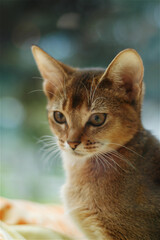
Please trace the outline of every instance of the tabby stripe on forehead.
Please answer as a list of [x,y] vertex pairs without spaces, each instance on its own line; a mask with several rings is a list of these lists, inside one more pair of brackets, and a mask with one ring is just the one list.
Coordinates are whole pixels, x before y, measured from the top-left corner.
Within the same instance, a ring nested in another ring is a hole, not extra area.
[[84,98],[86,98],[88,105],[89,108],[90,106],[90,98],[91,92],[90,94],[92,84],[96,78],[97,77],[94,77],[93,73],[88,72],[88,73],[85,72],[80,76],[78,80],[76,80],[76,90],[74,96],[72,97],[72,101],[70,105],[70,107],[74,109],[78,107],[79,108],[81,107],[84,101]]
[[[63,109],[66,110],[72,110],[78,108],[76,107],[80,108],[84,101],[84,95],[85,97],[84,91],[87,91],[84,86],[84,84],[87,85],[83,82],[87,82],[90,77],[89,78],[89,74],[87,74],[82,75],[78,80],[76,76],[76,78],[72,80],[72,90],[69,86],[67,89],[68,94],[68,98],[66,102],[66,100],[64,100],[63,105]],[[81,89],[83,88],[84,88],[82,92]]]
[[[66,87],[67,94],[68,96],[67,100],[64,100],[62,106],[63,110],[67,110],[71,111],[77,108],[80,109],[85,99],[88,106],[89,107],[90,107],[92,95],[95,89],[97,83],[98,77],[99,79],[102,73],[101,71],[94,73],[96,72],[92,72],[82,71],[81,74],[76,74],[72,76]],[[72,84],[72,89],[71,87]]]

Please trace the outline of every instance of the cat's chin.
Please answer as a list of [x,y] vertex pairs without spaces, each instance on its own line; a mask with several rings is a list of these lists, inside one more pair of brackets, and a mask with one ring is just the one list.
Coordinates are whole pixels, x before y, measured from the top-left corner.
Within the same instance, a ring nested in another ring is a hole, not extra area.
[[82,153],[74,151],[70,152],[68,152],[69,155],[73,157],[82,158],[86,158],[87,156],[87,154]]
[[77,159],[81,159],[81,160],[90,158],[92,155],[92,154],[85,153],[74,151],[63,151],[63,155],[62,153],[63,156],[67,156],[68,159],[69,157],[72,158]]
[[81,153],[74,152],[70,153],[74,156],[84,157],[85,155]]

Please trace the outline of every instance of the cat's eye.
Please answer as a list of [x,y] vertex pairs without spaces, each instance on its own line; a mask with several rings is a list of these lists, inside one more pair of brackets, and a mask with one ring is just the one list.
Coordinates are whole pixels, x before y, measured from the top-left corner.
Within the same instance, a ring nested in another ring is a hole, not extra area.
[[95,113],[94,115],[93,113],[89,119],[88,124],[92,125],[93,126],[99,126],[103,125],[106,119],[107,115],[108,114],[102,113]]
[[64,115],[62,115],[64,114],[58,111],[56,111],[53,113],[54,119],[57,123],[62,124],[66,123],[66,119]]

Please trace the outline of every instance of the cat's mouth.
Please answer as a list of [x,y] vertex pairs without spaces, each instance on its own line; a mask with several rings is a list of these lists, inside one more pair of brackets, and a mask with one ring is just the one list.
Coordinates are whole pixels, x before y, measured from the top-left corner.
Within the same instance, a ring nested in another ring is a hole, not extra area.
[[94,156],[97,152],[98,148],[98,146],[94,146],[90,147],[86,146],[87,145],[83,146],[81,145],[76,148],[77,149],[72,149],[69,145],[64,142],[62,143],[60,140],[59,145],[60,149],[70,155],[76,157],[83,158],[90,157]]
[[83,157],[85,156],[85,154],[77,152],[72,151],[74,152],[71,153],[76,156],[80,156]]
[[82,157],[86,156],[86,153],[79,150],[65,149],[65,151],[74,156]]
[[70,151],[65,151],[68,152],[71,156],[75,157],[84,159],[83,158],[87,159],[85,158],[88,158],[93,157],[95,154],[95,152],[85,152],[76,150],[72,150]]
[[87,152],[85,152],[78,150],[67,149],[63,148],[62,150],[72,156],[82,158],[87,157],[93,154],[94,153],[91,154]]

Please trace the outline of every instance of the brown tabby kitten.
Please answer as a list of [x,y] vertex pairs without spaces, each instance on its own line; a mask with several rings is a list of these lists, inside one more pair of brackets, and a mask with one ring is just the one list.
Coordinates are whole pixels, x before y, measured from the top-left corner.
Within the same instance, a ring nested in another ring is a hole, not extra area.
[[57,137],[58,143],[62,151],[64,166],[66,173],[66,183],[63,189],[64,202],[68,213],[83,232],[87,239],[96,240],[160,240],[160,144],[148,131],[143,128],[141,121],[141,108],[144,89],[143,82],[143,64],[141,58],[135,50],[131,49],[127,49],[119,53],[110,64],[106,70],[102,69],[77,69],[67,66],[51,57],[37,46],[33,46],[32,51],[41,74],[44,79],[44,91],[48,99],[48,117],[51,129]]

